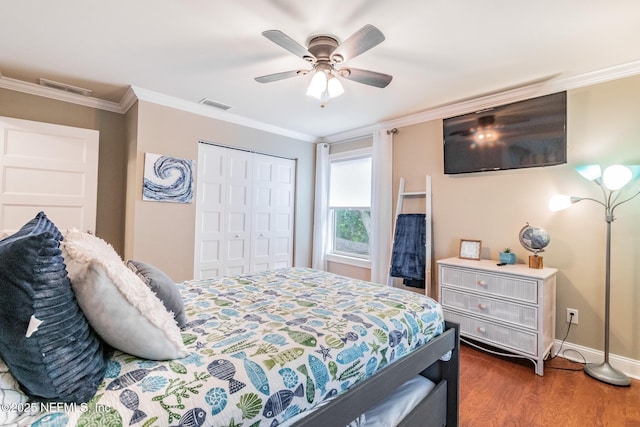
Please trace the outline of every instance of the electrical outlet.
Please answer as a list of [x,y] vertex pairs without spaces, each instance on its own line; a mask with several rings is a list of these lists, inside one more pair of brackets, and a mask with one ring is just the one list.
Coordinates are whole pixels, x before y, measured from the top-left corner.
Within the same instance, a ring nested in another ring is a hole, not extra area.
[[567,323],[578,324],[579,322],[579,313],[577,309],[570,308],[566,308],[566,319]]

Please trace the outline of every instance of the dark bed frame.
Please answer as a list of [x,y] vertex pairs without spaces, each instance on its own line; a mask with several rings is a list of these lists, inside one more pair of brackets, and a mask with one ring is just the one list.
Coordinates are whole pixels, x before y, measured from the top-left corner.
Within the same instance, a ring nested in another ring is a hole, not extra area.
[[[366,380],[353,387],[346,393],[315,410],[294,424],[294,427],[345,426],[367,410],[381,402],[385,397],[404,383],[419,374],[436,383],[435,387],[402,421],[399,426],[407,427],[458,426],[459,384],[459,324],[445,322],[445,332],[409,354],[384,368]],[[441,361],[441,357],[449,351],[453,352],[449,361]]]

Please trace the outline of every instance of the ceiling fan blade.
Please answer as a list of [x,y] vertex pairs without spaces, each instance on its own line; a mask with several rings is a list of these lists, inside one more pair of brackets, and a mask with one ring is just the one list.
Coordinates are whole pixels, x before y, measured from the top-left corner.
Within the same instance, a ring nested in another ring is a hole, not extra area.
[[[385,38],[381,31],[374,26],[369,24],[367,24],[348,38],[332,53],[331,58],[338,62],[343,62],[353,58],[363,53],[381,43]],[[336,56],[342,57],[341,61]]]
[[391,75],[361,69],[351,68],[345,68],[338,70],[339,75],[347,79],[360,83],[381,88],[385,87],[390,83],[393,78]]
[[255,78],[256,81],[262,83],[267,83],[294,77],[301,75],[305,75],[310,71],[306,70],[294,70],[272,74],[261,76]]
[[286,50],[303,59],[310,58],[315,59],[314,55],[313,55],[304,47],[298,43],[290,37],[284,33],[278,30],[269,30],[262,32],[263,36],[280,46]]

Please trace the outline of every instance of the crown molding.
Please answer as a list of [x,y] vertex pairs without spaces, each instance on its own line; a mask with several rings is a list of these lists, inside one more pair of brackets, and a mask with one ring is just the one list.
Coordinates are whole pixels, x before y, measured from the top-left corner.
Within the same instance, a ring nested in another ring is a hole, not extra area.
[[197,103],[177,98],[134,86],[130,87],[138,99],[196,114],[264,131],[308,142],[317,142],[317,137],[301,133],[243,117],[226,111],[221,110]]
[[0,88],[6,89],[79,105],[117,113],[124,114],[134,105],[137,100],[142,100],[197,114],[267,132],[276,134],[307,142],[317,142],[317,137],[293,131],[242,117],[235,114],[220,110],[197,103],[187,101],[134,86],[130,86],[123,96],[119,103],[84,96],[6,77],[0,75]]
[[561,78],[551,78],[506,91],[455,102],[416,113],[319,138],[254,120],[248,119],[226,111],[216,109],[197,103],[180,99],[141,88],[132,86],[125,93],[119,103],[74,94],[6,77],[0,75],[0,87],[11,90],[108,111],[124,114],[133,106],[138,99],[212,118],[308,142],[323,143],[341,142],[369,136],[381,129],[407,126],[427,121],[463,114],[498,105],[505,104],[561,91],[579,88],[640,74],[640,60],[630,62],[579,75]]
[[122,110],[123,114],[129,111],[130,108],[135,104],[138,99],[135,93],[135,92],[131,86],[129,86],[129,87],[121,99],[119,104]]
[[630,62],[579,75],[562,78],[551,78],[510,90],[444,105],[412,114],[322,138],[321,142],[329,143],[352,139],[369,135],[382,128],[390,128],[407,126],[432,120],[459,115],[499,105],[515,102],[534,97],[541,96],[561,91],[580,88],[640,74],[640,60]]
[[0,76],[0,88],[6,89],[61,101],[108,111],[118,113],[124,113],[120,104],[92,97],[88,97],[47,87],[2,76]]

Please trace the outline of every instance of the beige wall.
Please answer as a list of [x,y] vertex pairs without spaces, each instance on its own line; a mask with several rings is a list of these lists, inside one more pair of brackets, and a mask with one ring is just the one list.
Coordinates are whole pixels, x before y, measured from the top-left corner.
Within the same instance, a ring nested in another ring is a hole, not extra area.
[[329,261],[327,263],[327,271],[336,274],[365,281],[371,281],[371,270],[368,268],[364,268],[339,262]]
[[[556,337],[561,340],[566,332],[566,307],[579,309],[579,325],[572,327],[567,341],[591,348],[603,349],[605,227],[604,209],[595,203],[584,201],[565,211],[552,213],[547,208],[549,198],[557,193],[596,198],[601,197],[596,185],[585,180],[574,169],[576,165],[593,163],[610,164],[640,164],[640,76],[636,76],[568,92],[568,164],[549,167],[455,175],[443,175],[442,121],[436,120],[401,128],[394,138],[393,161],[394,197],[395,201],[400,175],[407,180],[407,191],[423,191],[425,173],[432,176],[433,197],[434,247],[436,260],[457,255],[459,238],[480,239],[483,243],[483,258],[497,259],[499,250],[507,246],[515,250],[519,262],[527,262],[529,253],[518,243],[518,231],[527,222],[547,229],[552,240],[544,255],[545,266],[558,268]],[[640,360],[640,229],[640,197],[617,209],[612,236],[612,280],[611,353]]]
[[294,252],[294,264],[298,266],[309,266],[311,261],[315,148],[314,144],[258,130],[139,100],[136,110],[129,113],[137,115],[137,132],[129,134],[129,153],[136,162],[129,162],[130,179],[127,184],[127,214],[125,256],[154,264],[165,271],[175,280],[193,279],[193,265],[195,230],[195,203],[183,204],[142,201],[142,189],[144,158],[146,152],[196,160],[198,156],[198,141],[206,141],[256,151],[262,153],[296,159],[296,197],[295,206],[296,214]]
[[[127,177],[136,177],[138,164],[137,153],[138,129],[138,101],[126,112],[126,152],[125,165]],[[137,193],[134,191],[126,191],[131,186],[127,183],[125,190],[124,188],[125,207],[123,231],[124,245],[123,255],[130,259],[133,252],[133,238],[126,238],[134,233],[135,217],[135,209],[127,208],[135,205]]]
[[366,137],[366,138],[354,140],[353,141],[338,143],[331,144],[329,148],[329,153],[331,154],[346,153],[350,151],[365,149],[372,147],[373,143],[372,137]]
[[123,115],[55,100],[4,89],[0,89],[0,116],[92,129],[99,130],[99,158],[96,230],[96,234],[110,243],[119,253],[123,254],[124,240],[123,228],[124,220],[124,193],[126,177],[125,164],[126,152],[125,119]]

